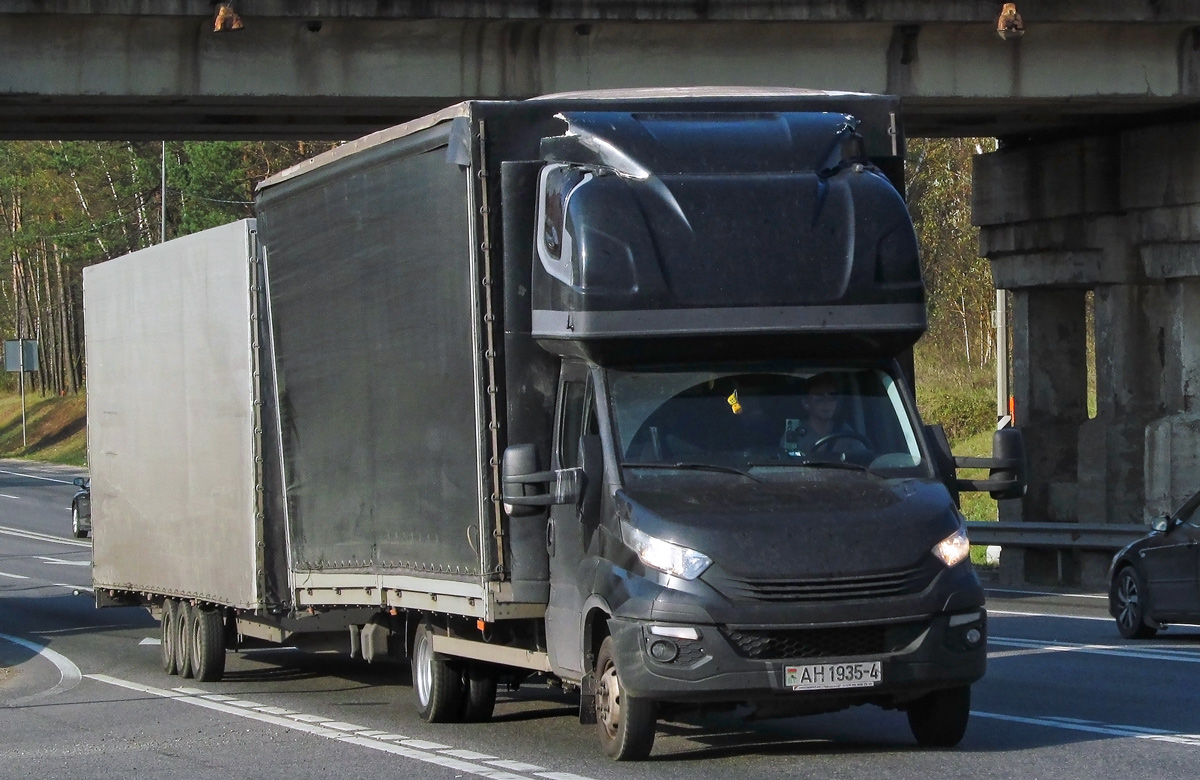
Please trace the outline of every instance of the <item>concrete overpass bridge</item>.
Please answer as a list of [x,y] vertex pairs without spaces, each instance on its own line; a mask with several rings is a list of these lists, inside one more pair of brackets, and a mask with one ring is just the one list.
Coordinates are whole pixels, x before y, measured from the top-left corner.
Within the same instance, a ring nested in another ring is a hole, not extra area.
[[[1125,526],[1171,507],[1200,486],[1200,0],[1022,0],[1025,35],[1005,41],[995,31],[1001,2],[974,0],[445,0],[233,0],[243,29],[213,33],[214,0],[6,0],[0,7],[0,138],[350,138],[468,98],[517,98],[578,89],[693,85],[794,86],[901,94],[910,136],[1000,136],[1003,148],[975,160],[975,218],[998,287],[1013,292],[1013,392],[1031,456],[1034,480],[1027,498],[1002,506],[1002,519]],[[1054,578],[1059,561],[1050,550],[1006,548],[1001,573],[1014,581]],[[1098,415],[1087,417],[1085,297],[1094,293]],[[1101,583],[1108,555],[1076,549],[1067,560],[1067,579]]]

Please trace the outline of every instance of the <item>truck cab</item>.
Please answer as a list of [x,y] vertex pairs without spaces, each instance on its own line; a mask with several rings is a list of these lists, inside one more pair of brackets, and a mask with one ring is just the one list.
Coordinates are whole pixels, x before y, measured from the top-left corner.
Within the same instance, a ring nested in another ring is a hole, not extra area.
[[[617,758],[644,757],[652,745],[655,719],[665,708],[749,705],[759,717],[825,712],[864,702],[905,711],[918,742],[943,747],[959,742],[968,723],[970,686],[986,669],[985,592],[973,569],[950,456],[919,419],[911,384],[909,350],[926,326],[916,238],[898,187],[866,153],[857,118],[836,112],[686,115],[564,111],[565,134],[543,140],[534,237],[532,337],[561,361],[552,444],[545,455],[534,443],[510,443],[504,457],[505,505],[515,523],[545,522],[550,575],[545,639],[553,673],[581,685],[583,718],[595,715],[606,752]],[[1023,489],[1013,480],[986,486],[1006,496]]]

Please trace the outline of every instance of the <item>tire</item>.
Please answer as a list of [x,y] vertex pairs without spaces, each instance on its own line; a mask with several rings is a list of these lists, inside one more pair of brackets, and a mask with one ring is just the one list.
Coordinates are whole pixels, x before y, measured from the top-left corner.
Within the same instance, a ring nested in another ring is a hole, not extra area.
[[607,756],[618,761],[644,760],[650,754],[655,737],[656,719],[656,705],[654,701],[630,696],[622,692],[619,671],[613,651],[614,644],[611,637],[606,637],[602,642],[596,661],[595,673],[596,687],[596,717],[601,744]]
[[462,719],[466,722],[485,722],[491,719],[495,707],[497,686],[497,671],[489,664],[478,662],[472,662],[467,665],[463,678],[465,695]]
[[72,506],[72,531],[74,538],[84,538],[88,536],[88,531],[80,528],[79,521],[78,506]]
[[418,713],[424,721],[431,723],[461,722],[465,708],[466,692],[462,671],[446,658],[435,653],[432,647],[433,626],[425,619],[418,628],[414,640],[411,661],[413,690],[416,695]]
[[225,668],[226,655],[224,644],[224,622],[221,610],[215,608],[198,606],[192,608],[193,626],[190,643],[192,672],[195,679],[202,682],[214,682],[222,679]]
[[1114,580],[1113,595],[1114,603],[1117,613],[1115,617],[1119,633],[1126,639],[1146,639],[1154,637],[1157,632],[1156,628],[1147,624],[1146,604],[1148,591],[1141,577],[1132,566],[1125,566],[1119,572]]
[[182,678],[189,679],[193,677],[191,643],[194,622],[192,605],[182,600],[177,603],[175,625],[175,653],[177,673]]
[[958,744],[965,734],[970,712],[970,685],[935,691],[912,703],[907,712],[910,728],[918,744],[925,747],[949,748]]
[[176,600],[168,598],[164,600],[162,607],[161,626],[161,665],[164,672],[169,675],[176,675],[178,671],[176,655],[177,628],[176,624],[177,616]]

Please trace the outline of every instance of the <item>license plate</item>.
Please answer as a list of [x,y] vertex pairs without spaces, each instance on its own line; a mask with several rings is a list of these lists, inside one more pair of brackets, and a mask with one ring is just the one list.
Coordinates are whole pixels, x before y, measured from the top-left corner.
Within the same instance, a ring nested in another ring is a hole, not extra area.
[[882,680],[881,665],[880,661],[870,662],[819,664],[784,667],[786,685],[794,691],[871,687],[879,684]]

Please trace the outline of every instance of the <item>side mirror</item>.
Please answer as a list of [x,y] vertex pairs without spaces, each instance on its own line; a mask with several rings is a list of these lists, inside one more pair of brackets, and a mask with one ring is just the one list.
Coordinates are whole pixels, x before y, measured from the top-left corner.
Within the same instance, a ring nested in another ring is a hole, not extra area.
[[501,466],[502,491],[501,496],[505,511],[511,517],[529,517],[542,514],[551,505],[577,502],[583,480],[583,469],[542,470],[540,458],[535,444],[518,444],[507,447],[503,454]]
[[1171,516],[1163,515],[1155,518],[1151,523],[1151,529],[1156,532],[1163,533],[1167,532],[1171,527]]
[[991,497],[996,500],[1021,498],[1026,492],[1028,480],[1028,470],[1026,452],[1021,431],[1014,428],[1005,428],[995,432],[993,436],[993,459],[997,464],[989,472],[989,482],[999,483],[1003,486],[990,491]]
[[1014,428],[1006,428],[993,433],[993,458],[954,457],[955,468],[989,468],[988,480],[959,479],[955,480],[960,491],[988,492],[994,500],[1016,499],[1025,495],[1028,479],[1028,470],[1023,437],[1020,431]]
[[86,487],[87,480],[83,477],[76,477],[73,481],[74,485],[81,488]]

